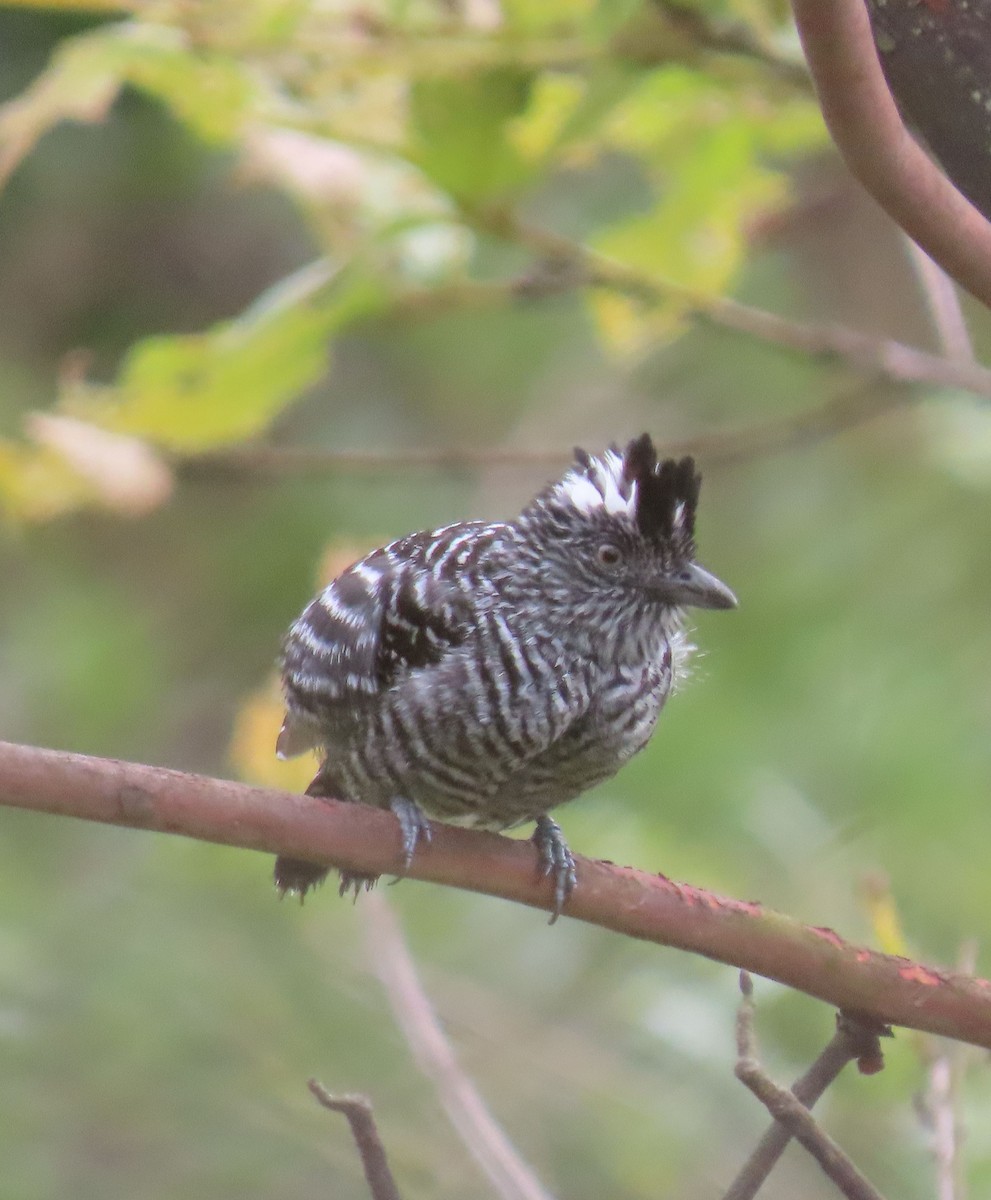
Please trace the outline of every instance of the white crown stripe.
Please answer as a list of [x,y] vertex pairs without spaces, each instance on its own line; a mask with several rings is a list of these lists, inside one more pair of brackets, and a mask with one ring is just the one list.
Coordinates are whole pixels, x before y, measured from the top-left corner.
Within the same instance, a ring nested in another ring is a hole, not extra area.
[[577,509],[586,515],[603,506],[603,496],[587,477],[572,472],[565,476],[555,489],[561,500]]
[[610,515],[633,518],[636,510],[637,485],[623,476],[623,457],[609,450],[601,458],[589,457],[588,464],[571,469],[555,488],[555,493],[559,499],[571,505],[583,514],[588,515],[599,509]]

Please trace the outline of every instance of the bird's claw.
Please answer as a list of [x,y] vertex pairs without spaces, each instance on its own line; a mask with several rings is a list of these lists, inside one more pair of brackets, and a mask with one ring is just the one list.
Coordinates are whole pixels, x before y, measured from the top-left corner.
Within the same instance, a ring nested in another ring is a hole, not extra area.
[[[396,881],[409,870],[416,848],[420,841],[429,842],[433,836],[429,820],[415,802],[402,797],[396,797],[390,803],[390,809],[399,821],[402,846],[402,865]],[[339,894],[342,898],[350,892],[355,902],[362,891],[371,891],[378,881],[379,875],[370,875],[340,870]]]
[[406,874],[410,868],[417,845],[422,841],[428,843],[432,840],[432,830],[430,822],[416,802],[402,797],[394,797],[389,806],[399,822],[402,838],[402,868],[399,877]]
[[577,885],[576,863],[559,825],[547,815],[536,818],[536,825],[532,840],[537,848],[541,873],[545,877],[554,876],[554,906],[549,924],[555,923],[562,911],[565,904]]
[[[429,842],[432,837],[432,829],[429,820],[415,802],[402,797],[396,797],[390,803],[390,809],[399,821],[402,844],[402,865],[396,881],[409,870],[416,848],[420,841]],[[340,870],[339,896],[344,897],[350,892],[355,902],[362,891],[372,891],[380,876]]]

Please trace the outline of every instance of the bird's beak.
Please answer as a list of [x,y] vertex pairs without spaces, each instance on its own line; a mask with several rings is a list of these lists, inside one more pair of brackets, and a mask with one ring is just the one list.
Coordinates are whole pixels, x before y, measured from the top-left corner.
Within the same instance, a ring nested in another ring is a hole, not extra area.
[[719,579],[694,561],[680,567],[664,578],[660,589],[663,593],[666,602],[674,606],[695,607],[711,609],[729,609],[737,607],[737,598],[731,589]]

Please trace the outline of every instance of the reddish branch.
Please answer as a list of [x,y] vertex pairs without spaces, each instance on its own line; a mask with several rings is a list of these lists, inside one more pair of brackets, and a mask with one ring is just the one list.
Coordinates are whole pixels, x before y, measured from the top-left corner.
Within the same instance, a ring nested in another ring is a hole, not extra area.
[[[807,926],[753,902],[730,899],[647,872],[579,858],[579,887],[566,906],[566,915],[630,936],[688,950],[778,981],[842,1009],[872,1015],[879,1020],[991,1048],[991,983],[850,945],[830,929]],[[364,806],[344,804],[152,767],[0,742],[0,801],[3,805],[171,834],[276,854],[313,858],[355,872],[379,874],[394,871],[399,854],[398,825],[391,814]],[[550,911],[552,899],[548,882],[537,877],[532,845],[496,835],[437,825],[432,843],[418,848],[409,877],[471,890]]]
[[985,304],[991,306],[991,226],[919,147],[903,124],[879,64],[864,0],[792,0],[795,18],[826,122],[837,146],[853,174],[888,213],[948,274]]

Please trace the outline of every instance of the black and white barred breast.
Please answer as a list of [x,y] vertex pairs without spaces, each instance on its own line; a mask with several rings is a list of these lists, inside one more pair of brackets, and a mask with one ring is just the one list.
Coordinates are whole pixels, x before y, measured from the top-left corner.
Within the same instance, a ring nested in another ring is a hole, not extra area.
[[[310,603],[287,635],[283,664],[288,713],[278,749],[285,757],[314,746],[324,753],[337,796],[388,808],[397,795],[415,803],[430,815],[500,829],[535,817],[611,776],[649,737],[672,683],[674,632],[653,613],[647,622],[576,597],[572,604],[544,579],[526,544],[526,533],[513,525],[468,522],[401,538],[350,567]],[[602,622],[619,621],[616,630],[601,629]]]

